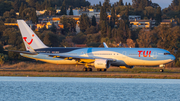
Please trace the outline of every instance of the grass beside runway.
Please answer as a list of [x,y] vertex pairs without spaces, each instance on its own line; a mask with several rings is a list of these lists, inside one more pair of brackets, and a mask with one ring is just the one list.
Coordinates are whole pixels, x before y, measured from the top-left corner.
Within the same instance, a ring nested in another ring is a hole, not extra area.
[[108,78],[145,78],[164,79],[180,79],[180,68],[165,68],[164,72],[162,73],[158,71],[162,68],[154,67],[136,67],[132,69],[121,69],[117,67],[112,67],[107,70],[107,72],[97,72],[95,68],[93,68],[93,72],[82,72],[82,70],[84,66],[82,65],[74,66],[76,65],[57,65],[45,63],[27,62],[22,62],[11,65],[9,64],[7,64],[5,65],[0,67],[0,76],[16,76],[43,77],[89,77]]

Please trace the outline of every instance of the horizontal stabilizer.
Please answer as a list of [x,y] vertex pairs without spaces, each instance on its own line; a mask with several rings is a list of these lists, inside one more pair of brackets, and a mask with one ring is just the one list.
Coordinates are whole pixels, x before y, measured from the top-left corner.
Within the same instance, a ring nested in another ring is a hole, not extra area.
[[33,55],[37,55],[39,53],[34,52],[34,53],[26,51],[22,51],[10,50],[4,50],[7,51],[19,53],[28,54]]

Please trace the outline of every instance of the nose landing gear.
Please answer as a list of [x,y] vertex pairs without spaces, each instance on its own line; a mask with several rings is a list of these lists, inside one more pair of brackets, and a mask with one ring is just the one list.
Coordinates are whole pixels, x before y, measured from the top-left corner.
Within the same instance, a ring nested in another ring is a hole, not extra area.
[[161,72],[164,72],[164,70],[162,69],[158,70]]
[[161,72],[164,72],[164,69],[165,65],[163,64],[158,66],[163,69],[158,70]]

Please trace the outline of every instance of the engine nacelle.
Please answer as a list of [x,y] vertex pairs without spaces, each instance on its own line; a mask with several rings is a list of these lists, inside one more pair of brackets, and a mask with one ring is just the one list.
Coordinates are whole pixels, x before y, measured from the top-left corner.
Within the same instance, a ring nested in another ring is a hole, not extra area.
[[110,64],[108,60],[104,59],[96,59],[94,63],[94,67],[100,69],[106,69],[110,67]]
[[118,66],[122,69],[131,69],[135,66]]

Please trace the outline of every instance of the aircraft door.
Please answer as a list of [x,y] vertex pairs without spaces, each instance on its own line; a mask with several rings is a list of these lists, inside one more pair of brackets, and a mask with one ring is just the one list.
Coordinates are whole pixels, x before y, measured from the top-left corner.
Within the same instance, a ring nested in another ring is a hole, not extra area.
[[157,59],[157,52],[153,52],[153,59]]
[[128,52],[124,51],[123,50],[122,55],[123,55],[122,58],[126,58],[126,53]]

